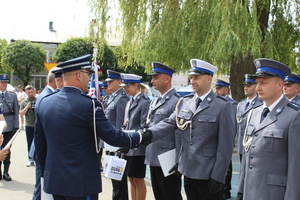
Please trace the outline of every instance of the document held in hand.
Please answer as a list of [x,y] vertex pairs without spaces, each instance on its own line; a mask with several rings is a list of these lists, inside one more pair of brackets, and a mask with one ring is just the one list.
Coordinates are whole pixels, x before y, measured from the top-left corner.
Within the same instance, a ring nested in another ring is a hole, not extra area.
[[6,145],[3,149],[4,149],[11,146],[16,137],[20,131],[20,129],[18,129],[16,133],[14,135]]
[[158,159],[160,163],[161,167],[165,177],[166,177],[174,173],[176,171],[174,171],[171,173],[169,173],[169,170],[174,166],[176,162],[175,161],[176,153],[175,149],[173,149],[171,150],[166,152],[159,155],[158,154]]

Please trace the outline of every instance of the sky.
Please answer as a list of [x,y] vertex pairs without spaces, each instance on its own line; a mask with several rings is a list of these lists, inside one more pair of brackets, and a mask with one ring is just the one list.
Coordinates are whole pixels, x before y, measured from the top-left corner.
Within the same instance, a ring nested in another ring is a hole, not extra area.
[[49,22],[53,20],[53,29],[56,30],[56,34],[70,35],[76,37],[82,37],[86,36],[86,30],[88,29],[88,25],[91,21],[93,17],[89,13],[89,6],[86,4],[87,0],[16,0],[0,0],[0,39],[7,39],[8,41],[11,39],[21,39],[29,36],[39,38],[45,37],[49,34],[54,34],[49,32]]

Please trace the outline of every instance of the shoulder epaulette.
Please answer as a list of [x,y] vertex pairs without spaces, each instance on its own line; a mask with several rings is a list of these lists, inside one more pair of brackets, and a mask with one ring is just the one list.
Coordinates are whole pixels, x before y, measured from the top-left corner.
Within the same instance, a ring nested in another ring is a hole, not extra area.
[[183,98],[189,98],[194,97],[195,94],[193,93],[189,93],[191,94],[188,94],[182,97]]
[[291,107],[296,110],[299,110],[300,109],[300,105],[295,103],[290,102],[287,104],[290,108]]
[[175,92],[174,95],[179,98],[182,96],[178,93],[176,92]]
[[146,95],[142,95],[142,99],[143,98],[147,100],[150,100],[150,98]]
[[15,92],[11,91],[6,91],[10,94],[14,94],[17,95]]
[[230,101],[224,97],[225,96],[219,95],[217,95],[215,96],[227,102],[228,101]]

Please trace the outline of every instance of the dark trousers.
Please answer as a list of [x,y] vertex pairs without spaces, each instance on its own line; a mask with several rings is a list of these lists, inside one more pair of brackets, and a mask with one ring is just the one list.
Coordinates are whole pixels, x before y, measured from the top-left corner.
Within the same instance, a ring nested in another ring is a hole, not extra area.
[[[34,136],[34,127],[25,126],[26,137],[27,141],[27,147],[28,153],[29,153],[31,146]],[[29,157],[31,156],[28,156],[29,159],[34,159]]]
[[[41,200],[41,180],[40,180],[42,176],[41,167],[39,163],[38,163],[36,158],[35,158],[36,162],[36,182],[34,188],[33,196],[32,200]],[[35,156],[36,157],[36,153]]]
[[209,192],[208,185],[208,180],[201,180],[184,177],[184,186],[187,197],[188,200],[223,200],[223,190],[213,195],[212,196]]
[[[14,135],[16,133],[17,129],[16,130],[12,129],[14,130],[9,132],[4,132],[2,133],[4,137],[4,138],[1,148],[4,148],[6,145]],[[0,161],[0,165],[3,162],[4,165],[10,165],[11,161],[10,163],[11,152],[9,150],[9,154],[8,152],[7,156],[4,161]]]
[[53,195],[54,200],[98,200],[98,194],[94,195],[87,196],[81,197],[72,197],[57,195]]
[[[113,189],[112,200],[129,200],[128,193],[128,187],[127,176],[125,175],[123,175],[122,180],[120,181],[115,180],[111,179]],[[114,152],[110,152],[106,151],[106,154],[109,155],[115,155],[115,153]],[[124,174],[126,174],[127,174],[126,169],[125,167],[125,171]]]
[[175,175],[173,174],[169,176],[165,177],[162,171],[161,167],[154,167],[150,166],[151,178],[151,182],[154,195],[156,200],[182,200],[181,191],[181,175]]
[[229,195],[231,194],[230,191],[232,188],[231,188],[232,172],[232,161],[230,161],[230,164],[228,168],[227,174],[225,180],[224,189],[224,193],[225,195]]

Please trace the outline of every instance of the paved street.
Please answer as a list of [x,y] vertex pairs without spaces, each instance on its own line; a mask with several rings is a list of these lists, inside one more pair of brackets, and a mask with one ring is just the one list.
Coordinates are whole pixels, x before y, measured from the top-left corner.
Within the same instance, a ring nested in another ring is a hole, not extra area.
[[[10,182],[3,180],[0,181],[0,189],[1,199],[6,200],[31,200],[34,186],[35,178],[35,167],[25,167],[28,162],[27,157],[26,143],[26,139],[25,132],[21,131],[15,141],[12,147],[12,156],[11,160],[12,164],[9,172],[13,180]],[[238,176],[239,164],[238,156],[235,153],[233,156],[233,176],[232,185],[233,187],[232,192],[232,196],[231,200],[235,199],[236,195],[236,189]],[[112,191],[111,182],[109,178],[102,177],[103,187],[102,186],[103,191],[99,196],[101,200],[110,200]],[[149,178],[149,170],[147,170],[147,176],[146,180],[147,188],[147,200],[154,200],[151,188],[151,184]],[[186,200],[185,194],[183,190],[182,192],[185,200]]]

